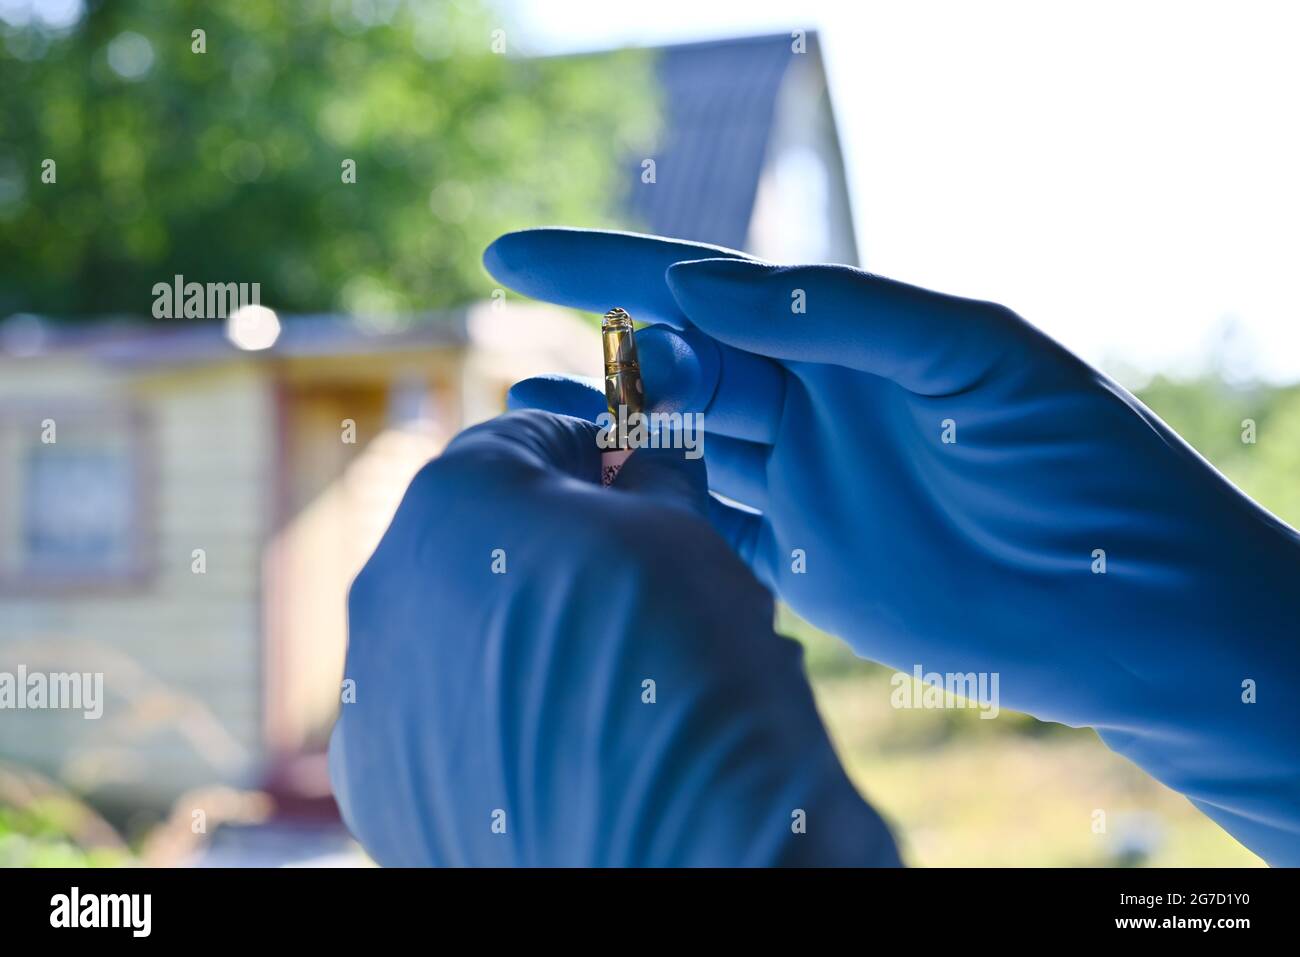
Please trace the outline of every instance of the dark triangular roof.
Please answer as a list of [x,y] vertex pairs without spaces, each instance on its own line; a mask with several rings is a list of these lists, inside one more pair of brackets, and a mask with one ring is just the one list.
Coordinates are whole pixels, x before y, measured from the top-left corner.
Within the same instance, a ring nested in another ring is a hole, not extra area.
[[793,53],[790,33],[667,46],[658,50],[657,70],[662,89],[664,128],[662,141],[655,151],[656,181],[653,185],[641,183],[641,156],[634,159],[633,189],[628,204],[635,226],[649,232],[744,249],[767,145],[770,139],[778,94],[787,71],[797,57],[818,57],[815,34],[808,33],[805,53]]

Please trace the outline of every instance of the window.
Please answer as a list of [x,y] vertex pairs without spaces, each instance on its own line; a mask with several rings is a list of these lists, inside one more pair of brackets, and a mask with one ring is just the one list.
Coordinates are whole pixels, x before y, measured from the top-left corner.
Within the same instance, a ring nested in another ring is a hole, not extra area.
[[6,418],[4,444],[9,453],[4,485],[12,489],[0,531],[3,583],[32,587],[123,582],[137,578],[146,570],[152,517],[146,513],[145,490],[149,460],[144,427],[138,415],[129,409],[64,407],[43,413],[19,414]]
[[29,568],[107,573],[129,569],[132,556],[131,521],[133,489],[132,464],[126,449],[66,449],[56,446],[30,448],[23,478],[23,548]]

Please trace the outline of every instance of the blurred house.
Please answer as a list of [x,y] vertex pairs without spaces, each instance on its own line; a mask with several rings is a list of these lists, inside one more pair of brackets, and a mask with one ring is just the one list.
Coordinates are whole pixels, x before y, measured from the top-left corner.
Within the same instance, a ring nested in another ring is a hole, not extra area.
[[[106,711],[97,722],[63,711],[0,711],[0,758],[39,769],[106,806],[163,808],[190,790],[216,785],[267,788],[284,802],[329,798],[320,757],[338,706],[346,630],[344,599],[349,582],[379,539],[413,473],[462,426],[500,412],[508,384],[538,371],[596,372],[600,354],[595,329],[568,312],[513,303],[502,309],[478,306],[383,333],[337,317],[287,317],[272,347],[252,352],[234,347],[219,322],[105,321],[70,327],[20,315],[0,324],[0,670],[104,672]],[[809,34],[800,49],[788,35],[667,47],[658,58],[666,120],[653,183],[642,182],[642,158],[636,160],[627,226],[740,248],[770,259],[857,261],[845,179],[816,38]],[[48,422],[56,428],[56,442],[43,442]]]
[[379,539],[412,475],[463,425],[498,413],[510,382],[541,370],[589,371],[600,350],[595,328],[560,310],[518,304],[431,317],[400,332],[374,332],[334,317],[289,317],[271,348],[250,353],[232,346],[219,322],[178,325],[103,323],[69,329],[22,318],[0,326],[0,646],[0,672],[104,672],[104,717],[86,721],[78,711],[0,711],[0,757],[42,770],[107,804],[164,805],[188,789],[216,782],[254,787],[270,774],[276,787],[300,796],[324,785],[318,766],[301,775],[295,759],[322,751],[337,708],[345,642],[344,597],[349,583]]

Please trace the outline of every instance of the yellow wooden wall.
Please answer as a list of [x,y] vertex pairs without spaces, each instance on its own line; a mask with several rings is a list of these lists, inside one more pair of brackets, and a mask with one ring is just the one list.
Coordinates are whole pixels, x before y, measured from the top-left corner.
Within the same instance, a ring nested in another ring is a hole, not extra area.
[[[289,358],[267,355],[150,369],[122,370],[68,353],[22,358],[0,356],[0,670],[104,671],[105,717],[91,722],[74,713],[0,711],[0,760],[36,767],[97,799],[163,806],[193,787],[216,783],[256,786],[271,760],[323,746],[337,708],[346,637],[345,601],[348,584],[385,529],[411,477],[463,424],[497,414],[509,382],[540,372],[599,370],[599,340],[594,328],[554,309],[516,305],[509,310],[475,309],[469,316],[470,344],[364,354]],[[12,577],[21,508],[20,451],[39,439],[41,420],[56,417],[62,436],[76,436],[67,409],[135,408],[142,412],[154,466],[143,506],[154,527],[152,574],[141,582],[112,588],[31,588]],[[421,379],[433,397],[434,419],[426,432],[395,427],[383,405],[391,384]],[[340,419],[356,419],[357,444],[339,445]],[[206,550],[206,574],[191,572],[195,548]]]
[[[141,582],[122,586],[57,588],[14,586],[11,569],[0,598],[0,669],[103,671],[105,714],[97,721],[58,711],[0,711],[0,757],[50,772],[90,795],[163,803],[190,787],[218,781],[241,784],[255,781],[261,756],[261,547],[266,532],[274,463],[274,404],[267,377],[248,362],[178,369],[163,375],[120,375],[85,360],[55,357],[0,362],[0,414],[5,447],[0,455],[0,556],[12,555],[20,490],[13,445],[39,436],[40,421],[89,404],[133,403],[144,415],[143,437],[152,448],[154,474],[143,505],[154,521],[153,573]],[[206,574],[193,573],[193,550],[206,551]]]

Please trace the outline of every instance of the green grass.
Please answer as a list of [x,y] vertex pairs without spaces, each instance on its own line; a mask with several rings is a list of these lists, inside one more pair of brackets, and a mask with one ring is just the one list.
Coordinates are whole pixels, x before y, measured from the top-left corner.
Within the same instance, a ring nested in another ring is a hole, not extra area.
[[112,867],[133,863],[130,854],[123,849],[107,848],[82,848],[76,841],[74,835],[85,812],[85,806],[60,796],[52,796],[35,801],[21,808],[10,805],[0,805],[0,867]]
[[[842,642],[814,630],[783,609],[778,629],[801,640],[820,712],[846,770],[862,795],[889,821],[907,865],[922,866],[1262,866],[1263,862],[1178,795],[1105,747],[1093,732],[1048,724],[1005,710],[994,720],[981,719],[975,710],[894,709],[890,703],[892,670],[855,658]],[[1099,810],[1105,814],[1105,833],[1094,832],[1094,813]]]

